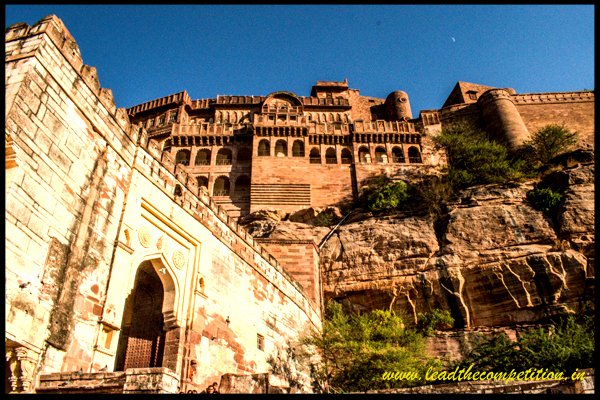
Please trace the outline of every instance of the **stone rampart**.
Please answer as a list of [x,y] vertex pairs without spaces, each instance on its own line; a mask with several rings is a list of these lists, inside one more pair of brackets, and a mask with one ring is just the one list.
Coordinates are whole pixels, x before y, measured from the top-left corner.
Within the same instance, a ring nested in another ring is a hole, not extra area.
[[[266,354],[299,332],[301,324],[320,325],[320,310],[312,305],[303,286],[221,208],[174,160],[169,152],[163,152],[144,130],[130,124],[126,110],[116,108],[111,91],[100,87],[95,68],[84,65],[75,42],[58,17],[48,16],[32,27],[20,23],[6,29],[6,125],[7,167],[10,179],[6,184],[7,243],[6,292],[7,311],[6,338],[14,393],[36,388],[38,374],[81,370],[87,374],[107,365],[109,373],[124,350],[118,340],[126,334],[127,295],[133,293],[136,274],[144,265],[145,271],[155,270],[163,285],[165,301],[162,310],[166,332],[163,366],[170,368],[182,385],[201,385],[228,371],[256,372],[266,368]],[[265,343],[257,349],[257,330]],[[168,96],[160,102],[176,102],[175,96]]]

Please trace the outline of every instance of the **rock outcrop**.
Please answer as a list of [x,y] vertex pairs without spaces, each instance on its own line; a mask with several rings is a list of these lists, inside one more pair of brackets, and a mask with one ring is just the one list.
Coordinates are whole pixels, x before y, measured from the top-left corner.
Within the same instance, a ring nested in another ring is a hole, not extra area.
[[[338,300],[350,309],[361,310],[389,308],[417,321],[418,315],[436,308],[450,311],[455,321],[455,327],[467,331],[545,322],[548,317],[566,312],[577,312],[586,304],[594,302],[594,164],[587,164],[551,173],[537,187],[551,187],[564,195],[555,221],[527,203],[526,193],[535,185],[521,183],[478,186],[462,191],[448,207],[443,223],[436,227],[429,217],[399,213],[382,217],[363,215],[351,219],[336,231],[320,251],[324,298]],[[319,243],[329,229],[287,221],[273,222],[267,238],[304,238],[312,236]],[[439,352],[457,355],[460,339],[446,341],[448,349],[438,342]]]

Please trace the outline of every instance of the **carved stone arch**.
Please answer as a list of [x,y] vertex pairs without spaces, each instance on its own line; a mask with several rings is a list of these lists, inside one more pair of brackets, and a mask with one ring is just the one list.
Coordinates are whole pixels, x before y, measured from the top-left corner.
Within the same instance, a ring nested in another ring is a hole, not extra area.
[[285,91],[278,91],[272,93],[268,95],[263,104],[263,107],[272,103],[276,102],[277,100],[281,100],[289,102],[293,107],[298,107],[299,114],[303,114],[304,110],[303,109],[303,103],[299,97],[293,93]]
[[181,295],[182,291],[174,273],[174,267],[165,256],[163,251],[142,252],[132,260],[132,267],[135,266],[135,278],[128,285],[128,296],[123,305],[123,316],[121,324],[121,329],[115,362],[115,370],[125,370],[129,368],[142,368],[165,367],[176,370],[177,362],[173,357],[180,359],[180,343],[171,339],[177,337],[182,325],[182,312],[179,311],[182,300]]
[[[181,323],[183,316],[179,315],[178,309],[182,301],[181,296],[183,289],[175,273],[176,269],[168,259],[163,251],[153,249],[148,251],[142,252],[132,259],[131,267],[137,270],[142,263],[146,261],[150,262],[162,283],[165,294],[165,298],[163,306],[163,314],[165,317],[165,323],[170,327],[181,327]],[[134,280],[129,280],[127,293],[129,294],[133,291],[135,282]]]

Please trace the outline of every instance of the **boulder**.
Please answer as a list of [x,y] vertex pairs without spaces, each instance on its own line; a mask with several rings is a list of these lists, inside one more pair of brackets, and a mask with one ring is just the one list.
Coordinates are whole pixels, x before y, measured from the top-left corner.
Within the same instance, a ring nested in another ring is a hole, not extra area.
[[239,225],[246,225],[252,222],[257,221],[265,221],[269,220],[274,221],[279,221],[285,218],[287,214],[285,211],[279,209],[271,208],[267,208],[265,209],[257,210],[243,217],[239,221]]
[[315,220],[322,211],[322,209],[317,207],[311,207],[303,209],[290,213],[288,220],[291,222],[309,224],[313,225]]

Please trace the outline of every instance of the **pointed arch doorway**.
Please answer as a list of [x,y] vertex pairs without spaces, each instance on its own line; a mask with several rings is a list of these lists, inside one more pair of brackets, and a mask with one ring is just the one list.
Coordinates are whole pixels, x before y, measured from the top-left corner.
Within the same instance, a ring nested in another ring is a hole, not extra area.
[[122,330],[117,349],[115,371],[123,371],[129,368],[143,368],[162,367],[165,344],[166,331],[163,310],[165,295],[163,285],[151,261],[147,260],[140,264],[137,271],[133,290],[126,300],[122,324]]

